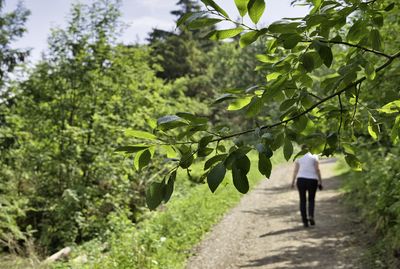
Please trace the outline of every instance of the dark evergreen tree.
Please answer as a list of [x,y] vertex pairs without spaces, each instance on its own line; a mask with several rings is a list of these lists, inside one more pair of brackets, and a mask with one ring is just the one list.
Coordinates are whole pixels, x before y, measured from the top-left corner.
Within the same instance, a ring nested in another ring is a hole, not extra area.
[[[158,29],[154,29],[149,35],[148,41],[153,49],[152,55],[161,65],[163,70],[158,73],[158,76],[164,79],[173,80],[187,75],[190,76],[196,76],[202,73],[205,68],[204,51],[203,47],[204,39],[199,31],[191,32],[183,25],[173,31],[170,32]],[[176,16],[176,21],[182,16],[187,13],[196,12],[200,11],[201,8],[198,2],[194,0],[179,0],[177,3],[178,9],[170,12]],[[212,44],[207,39],[206,44]],[[193,57],[199,57],[194,59]]]

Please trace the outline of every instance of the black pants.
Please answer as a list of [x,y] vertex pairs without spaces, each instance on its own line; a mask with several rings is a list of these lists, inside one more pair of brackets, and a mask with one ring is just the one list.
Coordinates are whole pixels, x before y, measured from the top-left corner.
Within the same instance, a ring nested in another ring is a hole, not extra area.
[[306,196],[308,191],[308,216],[313,219],[314,217],[315,196],[318,185],[318,180],[312,179],[302,178],[298,178],[297,181],[297,187],[299,192],[300,200],[300,210],[303,222],[307,222],[308,217],[307,219],[306,202],[307,198]]

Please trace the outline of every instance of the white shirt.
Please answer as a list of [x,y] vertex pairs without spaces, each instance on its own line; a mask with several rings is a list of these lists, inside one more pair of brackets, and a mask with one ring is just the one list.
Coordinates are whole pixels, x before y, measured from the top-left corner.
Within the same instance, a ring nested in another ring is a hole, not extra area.
[[299,165],[299,170],[297,174],[297,178],[301,178],[314,179],[318,180],[318,175],[316,170],[315,163],[318,162],[318,156],[312,154],[308,152],[304,156],[300,158],[296,161]]

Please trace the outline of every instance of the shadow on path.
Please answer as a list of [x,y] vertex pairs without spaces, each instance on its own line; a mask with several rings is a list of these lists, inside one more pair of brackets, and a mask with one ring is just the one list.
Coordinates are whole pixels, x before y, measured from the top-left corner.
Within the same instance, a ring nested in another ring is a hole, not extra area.
[[273,232],[269,232],[259,236],[261,238],[269,236],[284,234],[291,233],[291,232],[295,232],[299,231],[304,230],[304,228],[300,226],[296,227],[280,230]]
[[[340,184],[337,178],[333,177],[324,180],[325,189],[321,192],[327,192],[317,196],[316,205],[316,226],[305,228],[300,225],[300,219],[295,225],[299,225],[294,227],[273,231],[269,231],[260,235],[257,240],[281,240],[282,236],[287,238],[292,237],[298,243],[275,250],[258,259],[252,259],[245,262],[238,266],[240,268],[261,267],[268,266],[268,268],[295,268],[299,269],[314,268],[332,268],[332,258],[339,256],[340,248],[349,244],[349,235],[353,234],[352,228],[352,223],[349,218],[344,217],[343,207],[340,203],[340,194],[328,191],[333,190],[337,190]],[[258,209],[243,211],[244,213],[261,215],[268,219],[281,219],[288,218],[288,215],[293,215],[290,217],[297,219],[293,214],[298,208],[298,204],[293,203],[263,210]],[[334,268],[359,268],[357,267],[349,267],[344,263],[337,262]]]

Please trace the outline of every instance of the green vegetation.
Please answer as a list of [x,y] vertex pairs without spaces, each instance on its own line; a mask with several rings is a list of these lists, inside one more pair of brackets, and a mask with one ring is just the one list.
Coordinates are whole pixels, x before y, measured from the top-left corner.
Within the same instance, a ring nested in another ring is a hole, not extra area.
[[[236,191],[232,183],[232,178],[226,177],[221,186],[215,193],[211,193],[206,184],[197,185],[190,188],[184,174],[180,174],[176,177],[180,187],[179,195],[158,212],[149,213],[145,220],[133,227],[128,219],[123,220],[120,216],[113,216],[110,222],[110,234],[105,241],[110,242],[109,251],[105,254],[99,251],[103,248],[100,243],[90,242],[83,246],[75,255],[87,255],[89,260],[86,264],[74,263],[65,264],[66,268],[89,268],[169,268],[174,269],[183,268],[187,258],[191,255],[191,249],[202,239],[205,234],[221,217],[225,212],[239,201],[242,195]],[[249,174],[250,183],[253,187],[261,180],[265,178],[254,168]],[[202,169],[198,163],[193,168],[193,176],[200,175]],[[284,161],[281,153],[273,158],[274,164]],[[256,162],[257,156],[253,154],[250,159]],[[60,264],[57,268],[63,268]]]
[[360,215],[366,224],[365,228],[374,239],[369,245],[369,250],[364,259],[366,266],[373,268],[398,268],[400,264],[398,257],[400,249],[400,184],[398,180],[400,173],[400,168],[398,160],[399,153],[399,147],[391,149],[388,153],[381,149],[371,152],[363,151],[361,158],[365,164],[364,172],[352,173],[346,175],[344,179],[344,187],[348,204],[357,209]]
[[[173,175],[177,169],[189,169],[196,159],[206,157],[215,151],[221,154],[217,162],[212,156],[208,161],[216,161],[210,166],[205,167],[203,177],[207,177],[210,189],[215,190],[222,174],[231,171],[237,191],[244,193],[248,191],[248,172],[251,166],[247,154],[252,150],[258,151],[260,172],[267,176],[270,171],[269,159],[272,152],[282,147],[287,161],[295,155],[292,144],[307,144],[311,152],[328,156],[338,153],[344,154],[347,164],[355,170],[361,170],[362,165],[357,154],[357,139],[369,135],[372,141],[385,141],[392,147],[399,139],[400,110],[398,88],[386,88],[380,96],[370,90],[396,69],[400,55],[398,48],[399,41],[396,35],[385,37],[381,33],[389,33],[398,28],[397,5],[388,1],[296,1],[311,5],[310,13],[303,18],[287,19],[273,23],[264,29],[256,25],[265,10],[265,0],[239,0],[235,3],[242,17],[248,17],[255,25],[233,20],[226,11],[213,0],[201,0],[207,10],[190,9],[178,20],[177,25],[196,30],[200,29],[206,31],[209,38],[216,41],[231,38],[237,38],[241,47],[246,47],[258,41],[264,42],[265,50],[255,56],[260,62],[256,68],[266,79],[248,87],[229,89],[214,102],[219,103],[228,103],[227,111],[239,111],[254,124],[246,130],[227,130],[216,124],[208,124],[204,118],[195,115],[179,113],[158,119],[154,138],[146,143],[146,147],[160,147],[165,140],[181,155],[174,169],[169,171]],[[168,185],[166,181],[151,183],[147,197],[149,209],[155,209],[163,200]],[[137,145],[130,145],[120,149],[128,154],[135,153]],[[232,27],[223,29],[216,27],[223,22],[230,22]],[[242,136],[254,133],[256,139],[246,140]],[[382,114],[395,115],[387,119]],[[234,145],[227,145],[233,139]],[[391,135],[388,141],[388,131]]]
[[[141,139],[153,140],[156,135],[144,131],[155,128],[157,124],[152,118],[157,118],[190,108],[192,113],[203,118],[199,129],[208,115],[213,117],[215,123],[228,130],[243,118],[239,115],[223,113],[220,106],[208,107],[218,89],[253,83],[254,76],[250,75],[250,71],[238,65],[244,61],[251,66],[256,67],[256,59],[249,56],[243,57],[249,50],[238,49],[233,43],[217,44],[206,40],[198,47],[199,39],[186,30],[172,40],[157,39],[150,45],[128,45],[115,43],[119,31],[120,1],[111,1],[98,1],[91,5],[76,4],[72,6],[68,24],[65,29],[54,29],[49,38],[48,48],[43,58],[31,68],[25,67],[28,71],[23,79],[12,80],[7,77],[19,63],[21,67],[27,55],[26,51],[11,49],[5,41],[3,55],[2,100],[0,104],[0,187],[0,245],[3,252],[29,256],[28,260],[21,259],[21,268],[34,264],[63,247],[82,245],[95,246],[98,241],[99,252],[107,241],[133,229],[138,233],[146,230],[145,225],[152,216],[145,207],[146,195],[149,184],[162,181],[164,172],[173,167],[179,152],[169,145],[169,137],[164,141],[164,145],[158,148],[145,145],[137,147],[135,157],[116,151],[125,144],[141,143]],[[204,164],[196,162],[198,168],[179,172],[174,197],[192,197],[197,184],[204,183],[206,179],[199,173]],[[25,21],[29,13],[21,5],[15,12],[2,15],[5,23],[4,40],[13,40],[23,34]],[[192,51],[182,56],[187,59],[167,58],[176,62],[169,66],[164,61],[167,57],[157,53],[157,46],[169,45],[162,52],[176,52],[173,44],[177,40]],[[193,65],[186,73],[166,78],[164,71],[175,67],[181,60]],[[218,213],[211,211],[207,228],[229,207],[227,201]],[[5,256],[0,266],[8,266],[19,259],[12,256]],[[243,74],[243,80],[236,82],[232,79],[239,74]],[[229,55],[230,59],[224,62],[218,59],[224,55]],[[185,11],[189,3],[183,2],[178,5]],[[262,50],[262,42],[253,51]],[[181,184],[182,178],[188,178],[187,184]],[[163,158],[149,160],[156,154]],[[225,74],[223,82],[218,79],[221,74]],[[173,186],[174,179],[167,181]],[[201,69],[196,65],[202,61]],[[192,246],[191,240],[186,247]]]
[[[178,30],[173,33],[156,29],[149,34],[148,45],[127,45],[116,42],[120,28],[120,0],[98,0],[89,5],[73,4],[66,28],[52,30],[44,57],[33,66],[23,66],[28,52],[12,48],[12,41],[22,36],[29,12],[21,5],[12,13],[0,13],[0,150],[0,250],[5,253],[36,256],[41,260],[60,248],[72,246],[79,250],[73,254],[80,259],[85,253],[89,262],[81,264],[76,259],[54,267],[143,268],[173,268],[182,266],[191,248],[221,215],[255,184],[257,171],[268,178],[272,168],[271,157],[281,150],[286,161],[302,154],[295,145],[307,144],[313,153],[329,156],[339,153],[353,170],[363,172],[349,178],[347,188],[349,198],[382,239],[383,261],[395,267],[400,251],[398,166],[395,159],[399,155],[400,124],[399,67],[400,50],[399,5],[390,1],[320,0],[293,1],[311,6],[308,14],[302,18],[285,19],[262,28],[258,24],[264,12],[268,12],[264,0],[234,0],[240,14],[252,21],[250,25],[232,19],[214,0],[180,0],[172,14],[176,15]],[[10,76],[20,65],[22,76]],[[220,29],[220,22],[231,23],[231,27]],[[1,10],[5,0],[0,0]]]

